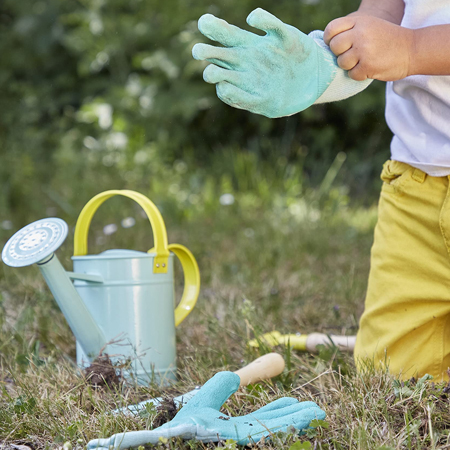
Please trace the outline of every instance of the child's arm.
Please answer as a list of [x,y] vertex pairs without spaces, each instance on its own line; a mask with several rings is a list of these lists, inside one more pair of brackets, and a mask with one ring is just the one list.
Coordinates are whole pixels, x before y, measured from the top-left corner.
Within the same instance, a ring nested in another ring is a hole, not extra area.
[[450,57],[446,48],[446,44],[450,39],[450,25],[440,25],[414,29],[404,28],[399,25],[403,16],[404,6],[403,0],[363,0],[358,11],[348,16],[333,20],[325,29],[324,40],[337,57],[337,63],[342,69],[347,70],[349,75],[352,79],[361,81],[370,78],[386,81],[394,81],[410,75],[450,75]]
[[411,54],[409,70],[409,75],[450,75],[450,56],[448,50],[448,43],[450,40],[450,25],[436,25],[413,30],[413,44]]
[[398,25],[401,23],[404,13],[405,3],[404,5],[404,0],[362,0],[360,5],[357,11],[348,16],[367,15],[380,18]]

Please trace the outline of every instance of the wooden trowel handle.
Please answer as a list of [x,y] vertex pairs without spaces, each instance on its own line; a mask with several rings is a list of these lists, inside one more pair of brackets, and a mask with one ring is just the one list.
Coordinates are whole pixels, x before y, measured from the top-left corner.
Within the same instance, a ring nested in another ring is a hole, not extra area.
[[269,379],[278,375],[284,370],[285,364],[283,357],[277,353],[269,353],[258,358],[249,364],[235,372],[241,378],[240,386],[245,386],[249,384],[255,383],[265,379]]

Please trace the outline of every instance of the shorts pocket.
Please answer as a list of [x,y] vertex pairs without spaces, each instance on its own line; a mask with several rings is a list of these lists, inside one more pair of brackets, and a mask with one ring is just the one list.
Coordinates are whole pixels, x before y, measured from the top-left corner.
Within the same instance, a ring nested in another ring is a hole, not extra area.
[[383,165],[383,169],[380,177],[383,182],[382,191],[390,193],[401,194],[406,183],[411,180],[411,176],[413,169],[410,165],[397,161],[389,160]]

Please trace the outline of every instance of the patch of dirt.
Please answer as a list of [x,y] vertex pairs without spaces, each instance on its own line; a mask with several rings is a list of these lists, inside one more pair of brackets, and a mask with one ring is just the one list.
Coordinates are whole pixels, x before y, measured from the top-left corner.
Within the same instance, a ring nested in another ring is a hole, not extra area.
[[158,413],[153,421],[153,427],[155,428],[160,426],[168,422],[174,418],[178,411],[178,407],[175,403],[173,398],[164,398],[161,403],[156,409]]
[[[6,376],[2,379],[0,379],[0,386],[3,386],[8,394],[13,395],[15,394],[15,383],[13,379],[7,376]],[[0,393],[0,397],[2,394],[3,393]],[[0,443],[2,442],[1,440]],[[1,450],[1,446],[0,449]]]
[[105,354],[100,356],[95,360],[93,361],[91,365],[84,370],[84,373],[86,381],[89,385],[95,388],[99,388],[106,387],[112,388],[117,387],[120,383],[120,378],[116,372],[116,368],[111,361],[108,355]]
[[447,395],[448,394],[450,393],[450,368],[449,370],[448,368],[447,373],[449,377],[449,381],[445,387],[443,389],[443,394]]

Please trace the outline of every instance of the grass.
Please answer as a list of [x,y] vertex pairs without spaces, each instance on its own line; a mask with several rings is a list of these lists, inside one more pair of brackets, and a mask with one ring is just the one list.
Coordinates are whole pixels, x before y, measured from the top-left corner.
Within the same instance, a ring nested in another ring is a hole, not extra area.
[[[287,178],[283,187],[271,191],[267,175],[256,177],[259,192],[252,186],[237,191],[226,176],[219,183],[221,191],[214,197],[214,189],[205,182],[194,203],[187,205],[181,182],[160,199],[169,234],[169,241],[187,245],[197,258],[202,273],[202,289],[196,309],[177,330],[178,371],[179,381],[169,389],[154,385],[142,387],[123,384],[98,390],[90,386],[74,363],[75,341],[63,317],[36,268],[13,269],[2,266],[0,278],[0,439],[8,450],[10,444],[24,444],[34,449],[63,447],[81,448],[90,440],[119,432],[150,428],[156,419],[154,410],[145,417],[114,416],[109,413],[114,408],[152,397],[186,392],[209,379],[218,370],[236,370],[270,349],[250,349],[246,343],[256,335],[275,330],[285,333],[314,331],[339,334],[354,334],[362,311],[376,209],[351,207],[342,189],[332,188],[332,172],[326,180],[327,187],[318,192],[295,187],[294,178]],[[450,449],[450,411],[446,385],[424,380],[401,383],[386,372],[369,366],[362,372],[356,372],[351,356],[324,347],[317,356],[279,347],[275,349],[285,357],[287,366],[283,374],[272,380],[242,388],[224,405],[224,411],[234,416],[248,413],[282,396],[315,401],[327,412],[327,418],[304,435],[276,434],[270,440],[257,444],[258,448],[295,450],[308,449]],[[148,224],[135,209],[113,199],[110,206],[100,211],[93,224],[91,250],[95,252],[114,247],[146,249],[152,246]],[[103,225],[130,216],[136,217],[136,225],[110,236],[102,235]],[[172,440],[158,444],[161,449],[205,449],[215,445]],[[64,265],[70,268],[71,238],[57,254]],[[218,200],[222,193],[233,193],[234,203],[222,206]],[[222,448],[237,448],[234,442],[219,443]],[[178,267],[177,290],[181,289],[182,281]]]

